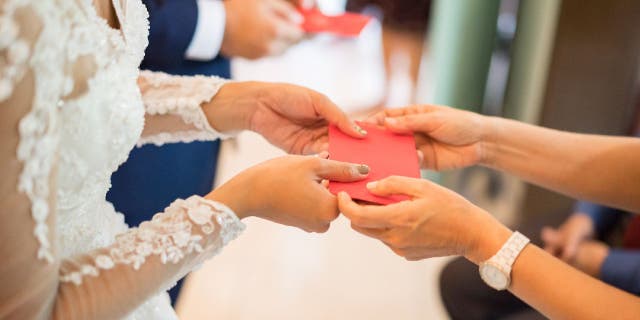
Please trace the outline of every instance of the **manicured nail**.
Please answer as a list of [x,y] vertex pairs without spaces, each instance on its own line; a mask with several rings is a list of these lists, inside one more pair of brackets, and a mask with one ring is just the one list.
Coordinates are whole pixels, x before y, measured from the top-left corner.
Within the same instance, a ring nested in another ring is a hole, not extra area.
[[357,166],[357,171],[362,175],[367,175],[370,171],[370,167],[364,164],[361,164]]
[[356,124],[354,124],[354,128],[359,134],[364,136],[365,135],[367,134],[367,131],[363,129],[363,128]]
[[366,184],[367,189],[376,189],[378,182],[376,181],[372,181],[374,182],[370,182]]
[[314,156],[319,158],[326,159],[329,157],[329,153],[327,151],[323,151],[319,153],[314,155]]

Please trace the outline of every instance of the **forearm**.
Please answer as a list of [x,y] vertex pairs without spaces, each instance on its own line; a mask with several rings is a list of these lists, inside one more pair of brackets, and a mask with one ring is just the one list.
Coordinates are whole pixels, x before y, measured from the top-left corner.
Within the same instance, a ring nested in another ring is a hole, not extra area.
[[614,314],[616,319],[635,319],[640,313],[640,299],[591,277],[567,265],[534,245],[528,245],[515,262],[512,273],[512,282],[510,291],[548,317],[554,319],[602,319],[611,318]]
[[487,131],[483,146],[483,165],[514,174],[528,181],[567,195],[634,211],[640,211],[640,139],[634,138],[601,136],[571,133],[538,127],[502,118],[487,118]]
[[198,265],[216,254],[245,228],[234,213],[224,205],[194,196],[186,200],[178,200],[173,203],[162,213],[156,214],[151,221],[144,222],[138,227],[117,236],[114,244],[73,258],[64,260],[60,269],[60,282],[54,310],[57,319],[92,319],[121,318],[152,296],[169,288],[178,280]]
[[[528,244],[517,258],[512,269],[510,291],[525,302],[551,319],[609,319],[614,311],[616,319],[635,319],[640,312],[640,299],[591,277],[564,263],[533,244]],[[476,240],[472,241],[465,255],[467,259],[476,264],[486,261],[497,252],[510,236],[512,232],[501,224],[490,215],[485,213],[477,216],[478,220],[470,220],[479,232],[469,232]]]

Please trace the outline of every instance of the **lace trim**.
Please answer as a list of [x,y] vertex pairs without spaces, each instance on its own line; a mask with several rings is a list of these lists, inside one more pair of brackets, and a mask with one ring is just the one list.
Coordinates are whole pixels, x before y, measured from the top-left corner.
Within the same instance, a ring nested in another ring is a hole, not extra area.
[[[91,276],[95,277],[99,275],[99,269],[106,270],[114,268],[116,264],[131,265],[136,271],[143,265],[148,257],[152,255],[159,256],[162,263],[178,263],[191,253],[202,253],[202,257],[197,259],[199,263],[215,255],[228,243],[235,238],[244,230],[245,226],[229,208],[219,203],[197,196],[193,196],[185,200],[179,199],[175,201],[162,213],[156,214],[151,221],[143,222],[139,228],[132,228],[127,232],[117,236],[115,242],[108,250],[108,254],[100,254],[94,258],[94,265],[89,264],[80,266],[77,270],[61,275],[61,281],[80,285],[84,276]],[[220,227],[219,232],[215,239],[206,239],[211,235],[216,231],[216,224]],[[195,233],[194,228],[198,229]]]
[[0,52],[5,53],[0,56],[0,65],[4,66],[0,70],[0,101],[4,101],[12,95],[14,88],[14,84],[19,82],[22,78],[26,70],[27,64],[25,63],[30,55],[30,49],[28,43],[19,37],[19,27],[13,18],[16,9],[23,4],[19,1],[7,1],[1,11],[4,13],[0,17]]
[[[61,106],[60,96],[65,93],[63,84],[65,76],[60,67],[65,65],[64,47],[70,31],[61,16],[66,9],[66,2],[59,6],[49,1],[39,2],[37,6],[30,6],[33,12],[47,27],[42,29],[36,39],[32,41],[20,37],[20,28],[15,19],[17,9],[30,4],[30,1],[21,0],[3,1],[0,11],[0,67],[0,101],[4,101],[12,95],[15,88],[30,67],[34,70],[34,94],[31,110],[20,120],[19,129],[20,140],[17,150],[17,158],[23,165],[17,188],[19,192],[26,194],[31,203],[31,214],[35,224],[33,233],[39,244],[37,257],[50,263],[54,261],[46,220],[50,213],[49,202],[49,180],[58,144],[56,108]],[[33,50],[29,49],[32,42]]]
[[193,126],[195,130],[190,130],[175,132],[166,132],[141,138],[138,142],[138,146],[148,143],[159,145],[174,142],[187,142],[207,140],[224,139],[231,136],[219,132],[212,128],[202,109],[202,104],[209,101],[217,94],[221,87],[229,81],[218,77],[193,76],[195,77],[174,76],[159,72],[142,71],[141,75],[147,81],[146,85],[152,87],[143,91],[147,115],[164,115],[168,114],[179,115],[184,122]]

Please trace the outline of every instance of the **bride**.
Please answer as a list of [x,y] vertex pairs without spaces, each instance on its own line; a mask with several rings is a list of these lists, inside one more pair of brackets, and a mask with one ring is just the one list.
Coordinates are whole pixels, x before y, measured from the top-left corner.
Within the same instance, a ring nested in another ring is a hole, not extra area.
[[297,86],[257,83],[237,83],[209,77],[180,77],[138,70],[147,42],[148,23],[146,10],[140,0],[0,0],[0,177],[0,256],[6,257],[1,265],[0,319],[58,318],[63,319],[176,319],[164,292],[178,279],[215,254],[244,229],[241,219],[253,215],[309,231],[323,232],[337,215],[336,199],[321,184],[322,179],[351,181],[363,178],[368,172],[367,166],[335,162],[317,157],[291,156],[273,160],[247,170],[205,197],[178,199],[165,210],[138,228],[129,229],[105,198],[111,174],[127,157],[129,151],[137,144],[217,139],[241,130],[252,130],[262,134],[272,143],[292,153],[309,154],[326,150],[328,122],[334,123],[350,136],[359,137],[367,135],[323,95]]

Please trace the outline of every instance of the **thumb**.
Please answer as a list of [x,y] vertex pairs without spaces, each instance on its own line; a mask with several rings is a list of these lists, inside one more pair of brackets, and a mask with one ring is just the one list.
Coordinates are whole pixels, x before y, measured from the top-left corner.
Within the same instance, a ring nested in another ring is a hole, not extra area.
[[380,196],[401,195],[406,195],[412,197],[412,198],[421,196],[423,192],[422,191],[425,186],[429,186],[431,182],[425,180],[398,176],[393,176],[380,180],[367,183],[367,188],[372,194]]
[[332,181],[345,182],[349,182],[358,181],[366,178],[370,170],[369,166],[362,164],[355,164],[330,160],[319,159],[319,164],[316,166],[315,171],[316,175],[320,178]]

